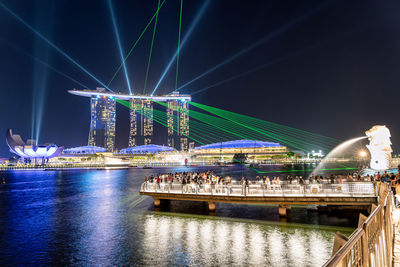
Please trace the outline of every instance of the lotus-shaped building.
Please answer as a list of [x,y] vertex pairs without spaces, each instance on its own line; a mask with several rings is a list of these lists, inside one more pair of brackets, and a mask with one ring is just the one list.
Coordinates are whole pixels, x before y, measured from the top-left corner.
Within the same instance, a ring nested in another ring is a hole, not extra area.
[[50,158],[57,156],[62,152],[63,148],[53,144],[43,145],[36,145],[36,142],[34,140],[30,140],[26,143],[22,140],[21,136],[17,134],[13,134],[11,129],[8,129],[6,133],[6,140],[8,145],[11,152],[19,156],[23,159],[31,160],[32,159],[42,159],[42,161],[47,160]]

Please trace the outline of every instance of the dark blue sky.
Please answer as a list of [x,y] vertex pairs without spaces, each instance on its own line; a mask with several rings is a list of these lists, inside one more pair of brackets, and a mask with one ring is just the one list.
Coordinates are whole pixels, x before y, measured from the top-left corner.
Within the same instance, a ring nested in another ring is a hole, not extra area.
[[[400,1],[247,1],[217,0],[210,3],[181,52],[178,85],[182,85],[227,59],[261,40],[257,46],[181,90],[189,94],[260,66],[266,66],[254,72],[195,94],[193,101],[237,112],[343,140],[360,135],[374,124],[385,124],[390,128],[395,149],[400,149],[398,110],[400,75]],[[32,55],[90,88],[100,85],[0,7],[0,71],[1,113],[0,134],[10,127],[27,139],[31,136],[32,117],[41,120],[40,142],[52,142],[67,147],[86,145],[90,118],[89,99],[68,94],[66,90],[83,87],[29,57]],[[107,1],[34,1],[0,0],[4,4],[44,35],[104,83],[108,83],[120,63],[120,59]],[[148,83],[148,92],[154,88],[177,47],[180,0],[166,0],[159,16]],[[114,9],[119,27],[123,49],[127,52],[156,10],[157,0],[147,1],[113,1]],[[129,74],[134,93],[142,92],[153,27],[151,25],[127,61]],[[128,139],[128,112],[126,108],[117,106],[117,148],[127,147]],[[183,0],[182,39],[204,2]],[[173,65],[156,93],[168,93],[174,89],[176,65]],[[114,91],[129,92],[122,71],[111,85]],[[9,156],[4,137],[0,143],[0,155]],[[160,137],[154,141],[161,144],[167,141]]]

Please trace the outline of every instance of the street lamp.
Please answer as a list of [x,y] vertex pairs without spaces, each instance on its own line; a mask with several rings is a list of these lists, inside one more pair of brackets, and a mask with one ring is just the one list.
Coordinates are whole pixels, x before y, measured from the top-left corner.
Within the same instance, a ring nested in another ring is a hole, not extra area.
[[363,159],[367,156],[367,152],[365,150],[361,150],[359,153],[359,156]]
[[365,164],[365,160],[368,154],[365,150],[361,150],[358,152],[359,158],[360,156],[361,164],[363,165]]

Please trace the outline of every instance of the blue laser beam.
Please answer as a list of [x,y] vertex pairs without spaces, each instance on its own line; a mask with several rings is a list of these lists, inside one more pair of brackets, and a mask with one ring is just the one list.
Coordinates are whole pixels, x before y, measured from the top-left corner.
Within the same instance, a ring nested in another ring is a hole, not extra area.
[[[181,42],[180,47],[181,51],[183,47],[189,38],[196,26],[200,20],[206,9],[210,3],[212,1],[208,0],[203,3],[203,4],[196,16],[193,20],[187,32]],[[174,54],[172,58],[170,60],[168,64],[160,78],[152,92],[151,95],[154,95],[155,91],[156,91],[170,69],[173,64],[176,60],[178,52],[178,48]]]
[[108,90],[113,92],[112,90],[86,69],[82,66],[75,60],[66,53],[47,38],[29,24],[10,9],[4,4],[0,2],[0,6],[6,11],[10,14],[26,27],[34,33],[49,45],[66,58],[80,69],[83,71],[96,81],[101,85]]
[[15,50],[39,63],[43,65],[60,75],[66,78],[80,86],[86,89],[90,89],[89,87],[76,80],[70,76],[64,73],[53,67],[47,63],[40,59],[27,52],[21,48],[18,47],[14,45],[8,41],[4,39],[0,38],[0,42]]
[[116,37],[117,42],[120,56],[122,64],[123,64],[123,68],[126,80],[127,85],[129,90],[130,95],[132,95],[132,92],[130,82],[128,75],[128,73],[124,58],[124,55],[120,39],[120,37],[117,24],[113,7],[112,2],[111,0],[108,0],[108,5],[111,16],[112,21],[115,35]]
[[243,49],[237,53],[230,57],[224,60],[200,75],[188,82],[179,87],[177,90],[178,91],[207,75],[211,73],[229,63],[233,61],[243,55],[249,52],[263,44],[268,42],[279,35],[289,30],[295,26],[308,18],[314,14],[322,8],[322,4],[318,6],[305,14],[298,17],[292,20],[288,23],[262,38],[251,45]]

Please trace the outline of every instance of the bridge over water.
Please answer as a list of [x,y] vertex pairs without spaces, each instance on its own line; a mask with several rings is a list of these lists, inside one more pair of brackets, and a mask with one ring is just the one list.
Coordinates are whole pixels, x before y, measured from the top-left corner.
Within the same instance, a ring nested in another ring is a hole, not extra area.
[[162,200],[204,201],[209,203],[210,210],[215,210],[215,202],[243,203],[258,204],[279,204],[279,214],[284,216],[289,205],[307,204],[370,207],[370,213],[368,217],[360,214],[358,227],[348,238],[340,233],[336,234],[331,258],[325,263],[325,267],[342,266],[397,266],[400,256],[400,234],[399,219],[392,218],[395,209],[394,198],[389,186],[381,183],[377,186],[371,182],[356,182],[336,184],[320,184],[296,185],[285,183],[274,185],[254,184],[247,187],[239,184],[225,185],[204,185],[192,184],[184,185],[176,183],[152,183],[146,182],[141,185],[141,194],[152,196],[157,207]]
[[246,186],[236,183],[225,185],[198,184],[164,183],[146,182],[141,185],[140,194],[153,197],[155,206],[159,206],[162,200],[200,201],[207,202],[211,211],[215,210],[215,203],[219,202],[251,204],[275,204],[279,206],[279,214],[286,217],[286,211],[291,208],[291,205],[323,205],[355,207],[363,207],[367,208],[371,205],[377,203],[377,195],[374,183],[370,182],[356,182],[336,184],[308,184],[304,185],[282,182],[278,185],[253,184]]

